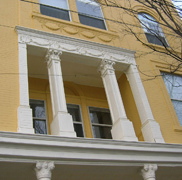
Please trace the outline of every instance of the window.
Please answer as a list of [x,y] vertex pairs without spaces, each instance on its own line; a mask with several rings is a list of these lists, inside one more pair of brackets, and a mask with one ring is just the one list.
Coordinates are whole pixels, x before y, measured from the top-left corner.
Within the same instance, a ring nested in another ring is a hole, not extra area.
[[174,75],[175,74],[163,73],[164,72],[160,73],[163,75],[163,79],[164,81],[169,94],[175,110],[179,121],[181,126],[182,126],[182,76]]
[[30,107],[32,108],[33,114],[33,128],[35,129],[35,133],[38,134],[47,134],[47,128],[46,115],[45,106],[45,102],[41,100],[36,100],[30,99]]
[[156,20],[152,17],[149,15],[144,13],[140,13],[138,16],[144,31],[147,39],[149,43],[151,43],[159,45],[168,47],[168,44],[163,32],[160,26]]
[[70,21],[70,17],[69,12],[68,4],[67,0],[39,0],[40,6],[40,10],[41,14],[57,18]]
[[79,105],[67,104],[68,113],[72,115],[73,122],[75,133],[76,131],[77,137],[84,137],[83,126],[83,124],[81,116],[81,112],[80,107]]
[[112,139],[111,133],[112,123],[110,113],[108,109],[98,108],[93,107],[89,107],[89,113],[92,126],[92,130],[94,138],[99,138]]
[[93,0],[76,0],[76,3],[79,17],[80,21],[80,23],[90,26],[102,29],[106,29],[106,27],[105,22],[103,18],[103,14],[99,3],[98,3]]

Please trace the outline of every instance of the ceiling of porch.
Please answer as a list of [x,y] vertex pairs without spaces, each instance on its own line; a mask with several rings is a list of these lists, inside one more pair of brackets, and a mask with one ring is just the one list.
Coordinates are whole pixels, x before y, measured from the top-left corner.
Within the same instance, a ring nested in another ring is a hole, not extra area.
[[[142,167],[140,166],[132,166],[134,165],[128,166],[106,166],[84,165],[67,165],[63,164],[57,164],[56,163],[55,168],[52,172],[52,179],[50,180],[86,180],[84,179],[91,180],[141,180],[143,179],[140,173],[140,171]],[[36,174],[34,170],[35,166],[35,163],[17,162],[0,162],[0,179],[5,180],[36,180]],[[182,174],[181,167],[158,167],[158,169],[156,172],[156,179],[165,180],[181,180]]]
[[[65,81],[70,81],[79,84],[98,87],[103,87],[102,79],[101,79],[99,71],[98,73],[98,68],[101,61],[101,59],[95,58],[90,57],[82,55],[78,55],[64,52],[61,56],[61,65],[63,77],[64,82]],[[28,46],[28,72],[30,77],[32,77],[44,79],[48,79],[48,74],[47,65],[45,61],[46,49],[33,46]],[[117,79],[119,79],[123,73],[123,72],[127,67],[122,64],[118,63],[114,66],[115,70]]]

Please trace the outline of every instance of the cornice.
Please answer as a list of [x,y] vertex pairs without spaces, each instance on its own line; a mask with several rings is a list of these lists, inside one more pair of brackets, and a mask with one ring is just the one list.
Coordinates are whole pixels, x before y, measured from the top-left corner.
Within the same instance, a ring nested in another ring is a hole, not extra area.
[[78,54],[88,56],[95,58],[103,59],[107,59],[111,61],[120,62],[126,64],[135,64],[135,58],[134,60],[135,51],[133,51],[117,47],[101,44],[89,41],[74,38],[66,36],[59,35],[52,33],[45,32],[33,29],[18,26],[17,25],[15,29],[18,34],[18,42],[20,43],[24,43],[30,45],[41,47],[49,49],[50,48],[60,50],[64,52],[66,52]]
[[35,135],[5,132],[0,132],[0,161],[24,161],[31,162],[37,160],[43,159],[45,160],[56,161],[56,163],[73,164],[82,164],[109,165],[134,164],[132,165],[140,164],[142,165],[143,163],[147,164],[151,163],[156,164],[163,166],[182,166],[182,145],[176,144],[155,143],[139,142],[133,142],[110,140],[96,139],[74,138],[61,137],[57,136],[43,135]]

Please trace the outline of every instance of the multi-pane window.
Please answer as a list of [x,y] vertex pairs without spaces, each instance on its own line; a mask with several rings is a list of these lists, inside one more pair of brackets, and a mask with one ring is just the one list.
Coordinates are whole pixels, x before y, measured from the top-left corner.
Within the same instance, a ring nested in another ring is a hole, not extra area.
[[99,138],[112,139],[111,133],[112,123],[111,117],[110,115],[110,111],[107,109],[93,107],[89,107],[89,113],[92,127],[93,137],[95,138]]
[[79,17],[80,23],[90,26],[102,29],[106,29],[105,20],[104,22],[102,10],[100,4],[96,2],[93,0],[76,0],[77,9]]
[[46,117],[45,102],[41,100],[36,100],[30,99],[30,107],[32,108],[33,116],[33,128],[35,129],[35,133],[38,134],[47,134],[47,128]]
[[164,81],[169,94],[175,110],[179,121],[181,126],[182,126],[182,76],[174,75],[175,74],[163,73],[162,71],[161,75],[162,73],[163,79]]
[[167,41],[163,32],[158,22],[151,16],[145,13],[142,13],[138,14],[139,19],[145,33],[147,39],[149,43],[158,44],[156,45],[166,46],[167,48],[168,44]]
[[41,14],[57,18],[70,21],[69,9],[67,0],[39,0],[40,6],[40,10]]
[[83,125],[83,121],[82,120],[80,107],[79,105],[67,104],[68,113],[71,115],[72,115],[73,122],[75,133],[76,131],[77,137],[84,137]]

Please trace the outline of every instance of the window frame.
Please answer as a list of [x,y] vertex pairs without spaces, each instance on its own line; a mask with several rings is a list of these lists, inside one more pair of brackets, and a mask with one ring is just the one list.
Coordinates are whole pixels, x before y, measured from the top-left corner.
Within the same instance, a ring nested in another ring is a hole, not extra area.
[[41,15],[47,16],[53,18],[55,18],[61,20],[68,21],[72,22],[72,19],[70,9],[69,2],[68,1],[70,0],[65,0],[67,5],[68,9],[63,9],[65,8],[58,7],[47,5],[49,7],[50,7],[62,10],[68,11],[69,19],[70,20],[66,20],[59,18],[54,17],[47,15],[42,14],[41,11],[40,6],[41,8],[40,4],[41,5],[47,6],[45,5],[47,4],[43,4],[39,2],[39,9]]
[[161,75],[162,75],[162,79],[166,90],[166,94],[167,93],[170,100],[170,103],[176,118],[175,118],[178,125],[179,126],[174,128],[177,130],[182,130],[182,117],[181,120],[179,118],[176,111],[175,107],[173,103],[173,101],[177,101],[182,102],[182,98],[181,100],[177,99],[171,97],[170,92],[169,94],[168,89],[164,80],[163,76],[165,76],[167,74],[180,77],[182,78],[182,75],[178,74],[171,74],[170,72],[160,71]]
[[[144,12],[139,12],[138,15],[138,20],[141,26],[143,31],[144,31],[145,37],[146,38],[148,43],[156,45],[161,47],[166,46],[164,47],[169,47],[169,44],[163,31],[163,30],[158,22],[153,16],[148,13]],[[156,39],[159,43],[150,42],[149,37],[146,35],[150,35]],[[158,25],[157,26],[159,31],[157,32],[154,27],[154,24]],[[148,25],[146,24],[150,24],[152,28],[148,28]],[[161,38],[161,40],[157,37],[160,37],[164,39],[164,40],[163,42]],[[148,30],[149,30],[151,29],[151,30],[149,33]]]
[[[108,30],[105,18],[103,17],[105,17],[103,11],[101,4],[99,2],[97,3],[96,1],[95,3],[99,4],[99,7],[102,17],[103,18],[95,16],[83,13],[79,12],[78,9],[78,7],[77,9],[78,17],[80,22],[79,14],[81,14],[81,15],[95,19],[98,19],[103,21],[105,26],[105,29],[100,28],[98,29],[107,30]],[[89,26],[94,28],[98,28],[98,27],[91,26],[89,25],[84,24],[82,25]],[[77,1],[78,0],[75,0],[75,3],[77,3]],[[81,21],[80,23],[82,24]],[[76,5],[77,8],[77,4]]]
[[[49,134],[48,121],[47,114],[47,110],[46,101],[41,99],[36,99],[30,98],[29,100],[29,104],[30,106],[30,102],[31,100],[38,101],[43,101],[44,102],[45,114],[45,119],[43,118],[38,118],[33,116],[33,110],[31,107],[32,111],[32,119],[34,125],[34,119],[45,121],[43,120],[47,121],[45,122],[46,126],[46,131],[47,133],[43,135],[48,135]],[[40,133],[35,133],[35,129],[34,127],[34,132],[35,134],[39,134]]]
[[[92,133],[92,137],[96,139],[108,139],[106,138],[100,138],[94,137],[93,129],[92,126],[95,125],[93,126],[104,127],[110,127],[112,129],[113,124],[110,125],[106,124],[92,123],[91,120],[90,113],[90,109],[88,108],[93,108],[109,110],[109,114],[110,113],[110,109],[109,108],[105,108],[92,106],[88,106],[87,109],[88,109],[89,117],[91,128]],[[112,122],[112,116],[111,118],[111,124]],[[112,138],[112,133],[111,135],[111,140]],[[111,117],[111,114],[110,115]]]
[[[79,138],[85,138],[86,136],[85,137],[85,132],[83,118],[81,109],[81,105],[77,104],[70,103],[66,103],[68,109],[68,105],[73,106],[74,106],[74,105],[79,107],[80,119],[82,120],[80,122],[76,121],[73,120],[73,119],[72,117],[73,122],[73,127],[75,122],[76,125],[77,124],[78,124],[82,125],[83,135],[83,137],[80,137],[76,136]],[[68,111],[68,113],[69,113],[69,112]],[[70,115],[71,115],[71,114],[70,113]],[[76,132],[76,131],[75,130],[75,132]]]

